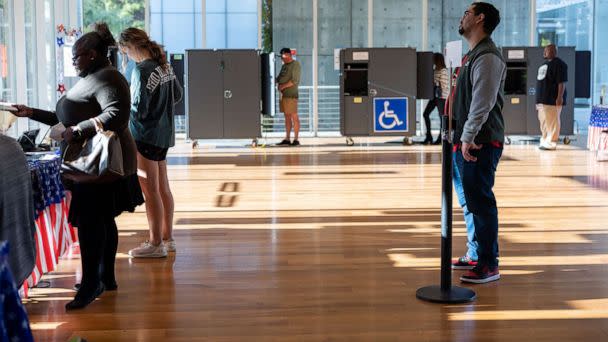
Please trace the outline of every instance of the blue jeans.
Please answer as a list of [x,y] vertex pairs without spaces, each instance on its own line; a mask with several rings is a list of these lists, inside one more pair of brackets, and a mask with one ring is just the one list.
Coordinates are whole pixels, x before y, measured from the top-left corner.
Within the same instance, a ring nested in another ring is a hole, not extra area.
[[460,150],[455,153],[455,161],[461,178],[463,191],[468,209],[472,214],[475,233],[474,237],[477,243],[478,264],[491,267],[498,266],[498,213],[495,196],[492,190],[494,185],[496,168],[502,155],[502,148],[497,148],[487,144],[479,150],[474,150],[470,152],[473,156],[477,157],[477,162],[471,162],[465,161]]
[[463,211],[464,219],[466,227],[467,239],[467,249],[466,256],[473,260],[477,260],[478,256],[477,251],[478,245],[475,239],[475,229],[473,215],[468,209],[465,196],[459,169],[461,170],[464,159],[456,157],[456,153],[454,153],[453,172],[452,176],[454,188],[456,192],[459,203]]

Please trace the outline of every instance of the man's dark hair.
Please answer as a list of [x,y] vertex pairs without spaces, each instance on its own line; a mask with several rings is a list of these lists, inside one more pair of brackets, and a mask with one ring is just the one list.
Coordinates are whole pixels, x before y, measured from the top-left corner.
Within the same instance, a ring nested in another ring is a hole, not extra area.
[[291,49],[289,48],[282,48],[280,51],[280,53],[281,55],[286,53],[291,54]]
[[474,9],[475,15],[479,15],[483,13],[485,18],[483,23],[483,27],[486,34],[491,35],[500,22],[500,13],[498,9],[490,3],[482,2],[475,2],[472,4]]

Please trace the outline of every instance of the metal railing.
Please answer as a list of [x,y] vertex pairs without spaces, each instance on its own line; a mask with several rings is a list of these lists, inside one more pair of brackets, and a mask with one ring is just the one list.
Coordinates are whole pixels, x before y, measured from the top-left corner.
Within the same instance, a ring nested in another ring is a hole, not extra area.
[[[319,106],[319,117],[318,128],[319,132],[340,132],[340,108],[339,97],[340,93],[339,86],[318,86]],[[299,93],[298,110],[301,126],[301,132],[308,132],[312,134],[314,129],[313,114],[313,86],[299,86]],[[285,123],[284,116],[279,111],[279,95],[275,93],[275,116],[262,116],[262,133],[281,133],[285,131]],[[175,116],[175,127],[177,133],[186,133],[186,116]]]
[[[318,86],[318,106],[319,110],[318,121],[318,132],[340,132],[340,102],[339,97],[340,93],[339,86]],[[313,102],[313,86],[300,86],[299,90],[298,113],[300,118],[301,132],[305,132],[314,133]],[[279,111],[279,97],[276,93],[275,100],[275,116],[264,116],[262,120],[262,133],[279,133],[285,131],[285,123],[284,116]]]

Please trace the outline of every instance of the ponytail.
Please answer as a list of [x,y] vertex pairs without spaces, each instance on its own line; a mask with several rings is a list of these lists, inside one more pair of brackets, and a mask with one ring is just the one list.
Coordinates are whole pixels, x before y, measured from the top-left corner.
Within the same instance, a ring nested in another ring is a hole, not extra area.
[[147,47],[150,54],[155,61],[165,70],[168,68],[168,61],[165,53],[163,47],[154,41],[148,39],[147,43]]

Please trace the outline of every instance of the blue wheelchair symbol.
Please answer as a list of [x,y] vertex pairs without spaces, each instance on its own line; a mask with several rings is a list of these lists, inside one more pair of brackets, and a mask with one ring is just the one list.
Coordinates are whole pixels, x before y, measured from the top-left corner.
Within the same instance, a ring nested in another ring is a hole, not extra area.
[[408,128],[408,100],[405,96],[401,98],[374,98],[374,132],[407,132]]

